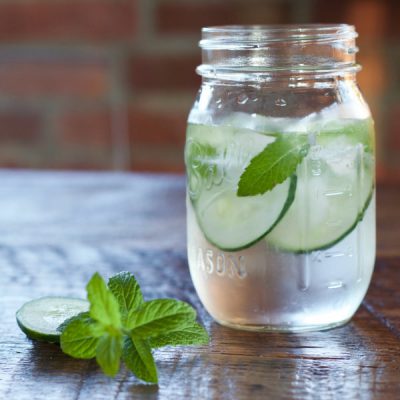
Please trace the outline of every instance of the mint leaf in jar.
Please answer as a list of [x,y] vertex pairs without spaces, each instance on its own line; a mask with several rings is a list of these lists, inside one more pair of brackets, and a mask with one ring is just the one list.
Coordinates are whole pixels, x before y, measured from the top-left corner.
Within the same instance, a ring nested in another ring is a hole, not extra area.
[[284,182],[288,178],[295,173],[297,167],[307,154],[310,147],[307,136],[299,134],[290,134],[286,135],[281,135],[272,143],[267,145],[264,150],[251,159],[249,164],[241,175],[238,186],[237,195],[240,197],[259,195],[271,190],[277,185]]

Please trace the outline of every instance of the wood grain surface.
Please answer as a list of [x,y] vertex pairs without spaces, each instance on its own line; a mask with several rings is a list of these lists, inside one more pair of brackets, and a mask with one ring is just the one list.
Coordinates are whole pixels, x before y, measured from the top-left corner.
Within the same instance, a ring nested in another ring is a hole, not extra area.
[[[293,334],[267,334],[237,331],[222,327],[212,321],[200,304],[192,285],[188,271],[185,248],[184,178],[180,176],[97,173],[1,172],[0,179],[0,399],[21,400],[164,399],[397,399],[400,395],[400,276],[400,187],[381,187],[378,191],[378,260],[372,283],[366,299],[351,322],[343,327],[324,332]],[[137,277],[147,299],[158,297],[177,297],[194,305],[211,336],[210,345],[199,347],[165,348],[155,352],[160,377],[158,386],[144,384],[123,369],[116,379],[105,378],[93,361],[75,360],[64,355],[56,345],[32,342],[19,331],[15,321],[15,312],[26,300],[45,295],[84,296],[84,285],[95,270],[107,277],[122,270],[132,271]]]

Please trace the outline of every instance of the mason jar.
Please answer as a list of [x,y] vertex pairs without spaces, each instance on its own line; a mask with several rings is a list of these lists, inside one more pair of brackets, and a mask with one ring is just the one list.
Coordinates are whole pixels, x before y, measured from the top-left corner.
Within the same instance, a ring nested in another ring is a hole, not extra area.
[[187,231],[189,267],[194,286],[204,306],[217,322],[230,327],[252,330],[300,331],[328,329],[346,323],[354,314],[364,297],[370,282],[375,260],[375,185],[374,126],[369,109],[357,85],[356,74],[361,68],[355,61],[357,34],[353,26],[343,24],[331,25],[248,26],[227,26],[202,28],[202,64],[196,69],[202,78],[202,84],[189,116],[185,150],[185,160],[187,172]]

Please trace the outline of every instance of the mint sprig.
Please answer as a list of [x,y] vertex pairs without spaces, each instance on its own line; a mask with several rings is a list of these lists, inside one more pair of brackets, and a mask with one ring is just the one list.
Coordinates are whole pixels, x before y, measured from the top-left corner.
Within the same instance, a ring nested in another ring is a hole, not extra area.
[[97,362],[105,374],[112,377],[119,373],[121,358],[125,363],[126,367],[142,380],[153,383],[158,381],[156,364],[152,352],[153,348],[167,346],[204,344],[208,343],[208,335],[205,329],[196,322],[196,311],[187,303],[172,299],[159,299],[145,302],[142,295],[139,285],[133,275],[127,272],[122,272],[109,279],[108,286],[99,274],[95,273],[87,285],[87,296],[90,303],[89,312],[82,313],[64,322],[59,328],[61,332],[60,343],[63,352],[75,358],[87,359],[96,358]]
[[238,196],[253,196],[261,194],[273,189],[277,185],[284,182],[288,178],[295,172],[297,167],[308,153],[310,147],[307,135],[297,134],[288,134],[286,135],[279,135],[275,141],[264,148],[265,149],[251,159],[250,163],[242,174],[239,181],[237,193]]

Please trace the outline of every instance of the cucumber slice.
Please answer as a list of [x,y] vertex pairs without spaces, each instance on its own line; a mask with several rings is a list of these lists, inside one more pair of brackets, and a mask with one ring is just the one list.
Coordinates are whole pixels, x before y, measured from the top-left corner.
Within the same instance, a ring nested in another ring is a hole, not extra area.
[[86,300],[66,297],[43,297],[25,303],[16,313],[17,322],[20,328],[28,337],[32,339],[54,343],[58,343],[60,338],[61,332],[57,329],[65,320],[89,309],[89,304]]
[[213,189],[219,190],[227,188],[236,191],[237,185],[241,174],[251,159],[269,144],[276,140],[276,137],[258,133],[247,129],[227,126],[211,126],[188,124],[187,135],[185,150],[185,161],[187,168],[189,194],[192,201],[196,202],[199,196],[204,193]]
[[225,187],[222,191],[216,190],[209,192],[202,196],[196,204],[195,209],[199,225],[208,241],[222,250],[235,251],[249,247],[269,233],[286,213],[293,201],[296,185],[296,177],[294,176],[280,185],[276,186],[273,190],[261,195],[249,197],[238,197],[235,190]]
[[370,202],[374,188],[374,163],[373,154],[365,152],[363,144],[352,145],[352,138],[348,138],[348,147],[343,142],[345,136],[340,136],[338,141],[333,140],[328,147],[314,146],[307,157],[299,167],[297,172],[298,178],[295,199],[291,207],[280,222],[266,238],[267,242],[272,246],[281,250],[297,253],[304,253],[329,248],[340,241],[351,232],[362,218]]
[[219,126],[189,125],[185,153],[188,176],[188,190],[197,218],[198,223],[208,241],[222,250],[234,251],[248,247],[265,236],[277,223],[287,211],[294,199],[296,184],[296,176],[290,178],[270,191],[262,195],[247,197],[237,197],[237,184],[244,169],[251,159],[270,143],[274,141],[275,137],[259,133],[243,128]]
[[374,121],[370,118],[357,120],[350,119],[331,121],[326,121],[318,127],[319,134],[316,139],[317,144],[322,146],[331,148],[334,147],[343,149],[347,146],[354,146],[358,144],[362,144],[365,152],[372,152],[375,146],[374,127]]

